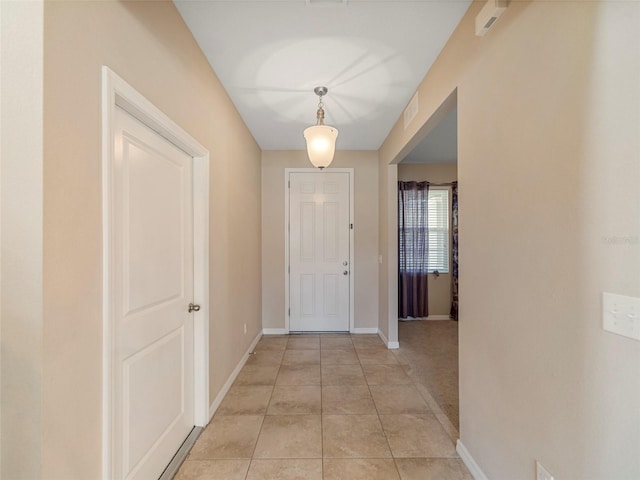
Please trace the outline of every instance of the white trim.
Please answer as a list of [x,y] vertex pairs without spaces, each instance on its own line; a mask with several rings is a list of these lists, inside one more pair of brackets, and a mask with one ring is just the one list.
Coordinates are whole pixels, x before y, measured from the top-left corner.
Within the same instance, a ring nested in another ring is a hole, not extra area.
[[388,165],[387,168],[387,206],[387,225],[390,227],[387,231],[387,278],[388,282],[387,301],[387,335],[392,343],[398,343],[398,275],[398,244],[397,193],[397,165]]
[[389,341],[385,335],[384,334],[382,330],[378,329],[377,332],[378,336],[380,337],[387,347],[389,349],[398,349],[399,347],[399,342],[395,341]]
[[378,329],[377,327],[355,327],[350,330],[350,333],[355,334],[377,334],[379,330]]
[[350,229],[349,246],[350,261],[349,296],[350,309],[349,316],[349,331],[353,333],[355,320],[354,296],[355,274],[355,249],[354,234],[356,226],[354,222],[355,215],[354,173],[354,168],[333,168],[325,170],[321,170],[314,168],[285,168],[285,254],[285,263],[284,267],[285,277],[285,329],[288,334],[290,330],[290,318],[289,311],[290,305],[289,292],[290,288],[288,267],[290,263],[289,236],[288,226],[289,222],[289,201],[290,191],[288,187],[289,177],[290,173],[315,173],[320,174],[324,172],[333,173],[348,173],[350,189],[349,196],[349,223],[355,226]]
[[448,315],[429,315],[428,317],[424,318],[424,320],[429,321],[436,321],[447,320],[451,320],[450,316]]
[[212,418],[217,410],[242,369],[248,360],[251,352],[255,349],[255,347],[264,334],[259,332],[241,359],[209,407],[208,414],[208,421]]
[[488,478],[480,468],[460,439],[458,439],[456,446],[456,450],[459,455],[475,480],[489,480]]
[[103,389],[102,408],[102,479],[109,480],[112,476],[112,372],[111,367],[113,343],[113,337],[110,306],[111,286],[111,274],[109,259],[113,243],[110,234],[112,230],[111,206],[112,192],[112,171],[114,122],[116,106],[120,107],[181,149],[193,158],[193,173],[194,257],[194,301],[200,305],[200,311],[194,315],[194,424],[205,427],[209,420],[209,259],[209,151],[108,67],[102,66],[102,72],[102,268],[102,321],[103,325],[102,384]]
[[432,321],[451,320],[450,316],[448,315],[430,315],[426,317],[412,317],[404,319],[401,320],[403,321],[409,322],[418,321]]
[[264,328],[262,331],[263,335],[285,335],[290,333],[287,329],[279,328]]
[[195,313],[194,320],[194,420],[195,426],[205,427],[211,419],[208,415],[209,393],[209,329],[210,325],[209,284],[209,252],[210,244],[209,235],[210,169],[209,155],[207,151],[206,157],[194,157],[193,168],[193,197],[194,259],[194,301],[200,305],[200,311]]
[[[355,175],[354,168],[343,169],[345,170],[349,172],[350,186],[350,223],[354,226],[350,230],[350,259],[349,257],[350,267],[349,269],[350,273],[349,277],[350,279],[350,313],[349,330],[354,329],[355,327],[355,245],[355,201],[354,178]],[[332,169],[338,171],[342,169]]]

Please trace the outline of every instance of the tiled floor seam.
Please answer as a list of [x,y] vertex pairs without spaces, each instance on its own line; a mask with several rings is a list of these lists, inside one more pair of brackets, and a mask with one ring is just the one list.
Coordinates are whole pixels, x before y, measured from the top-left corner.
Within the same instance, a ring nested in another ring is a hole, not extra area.
[[[322,380],[322,361],[320,359],[320,423],[321,445],[321,478],[324,480],[325,473],[324,472],[324,448],[325,450],[324,441],[324,433],[323,410],[322,389],[323,385]],[[322,359],[322,346],[320,339],[320,358]]]
[[[262,416],[262,421],[252,450],[251,455],[249,458],[249,466],[246,473],[245,480],[247,479],[251,470],[255,456],[255,453],[258,442],[263,429],[264,423],[266,416],[266,414]],[[273,395],[273,391],[272,389],[272,394],[270,395]],[[269,404],[271,400],[272,399],[270,399]]]
[[[387,443],[393,464],[399,479],[401,478],[400,474],[391,445],[388,438],[387,433],[382,422],[379,411],[371,390],[371,386],[365,376],[365,381],[373,402],[377,417],[381,427]],[[364,374],[364,367],[363,372]]]
[[[414,386],[420,395],[424,400],[432,411],[432,413],[436,418],[442,427],[455,445],[455,444],[459,438],[459,433],[458,431],[441,408],[437,405],[439,411],[435,411],[432,402],[428,400],[430,399],[425,397],[422,390],[424,389],[429,395],[433,399],[428,389],[425,385],[420,383],[414,382]],[[419,384],[422,388],[418,388]],[[434,402],[436,400],[431,400]]]

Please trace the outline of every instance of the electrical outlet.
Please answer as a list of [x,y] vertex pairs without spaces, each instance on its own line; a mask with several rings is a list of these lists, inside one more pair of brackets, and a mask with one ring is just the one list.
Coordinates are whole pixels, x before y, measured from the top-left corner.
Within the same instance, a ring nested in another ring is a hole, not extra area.
[[640,298],[631,297],[603,292],[602,308],[603,326],[604,330],[637,340],[640,340]]
[[247,325],[245,322],[244,327],[244,334],[247,334]]
[[536,480],[554,480],[554,478],[537,460],[536,463]]

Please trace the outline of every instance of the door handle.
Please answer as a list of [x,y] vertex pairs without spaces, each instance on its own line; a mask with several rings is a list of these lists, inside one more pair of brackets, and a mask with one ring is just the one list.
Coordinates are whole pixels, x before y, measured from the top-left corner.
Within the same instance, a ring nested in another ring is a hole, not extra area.
[[196,312],[200,310],[200,305],[199,305],[191,303],[188,306],[188,312],[190,313],[195,311]]
[[343,273],[343,275],[348,275],[348,271],[346,270],[344,270]]

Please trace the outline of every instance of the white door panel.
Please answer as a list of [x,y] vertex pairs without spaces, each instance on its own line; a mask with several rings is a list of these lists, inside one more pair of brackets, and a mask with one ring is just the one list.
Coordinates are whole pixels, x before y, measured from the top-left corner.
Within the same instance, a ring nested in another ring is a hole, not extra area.
[[289,196],[290,326],[290,331],[348,331],[350,307],[350,219],[350,181],[348,172],[325,172],[303,173],[296,172],[289,175]]
[[157,479],[194,426],[193,371],[193,315],[186,310],[193,297],[192,158],[118,107],[115,120],[113,238],[114,248],[113,265],[114,365],[114,477],[120,479]]

